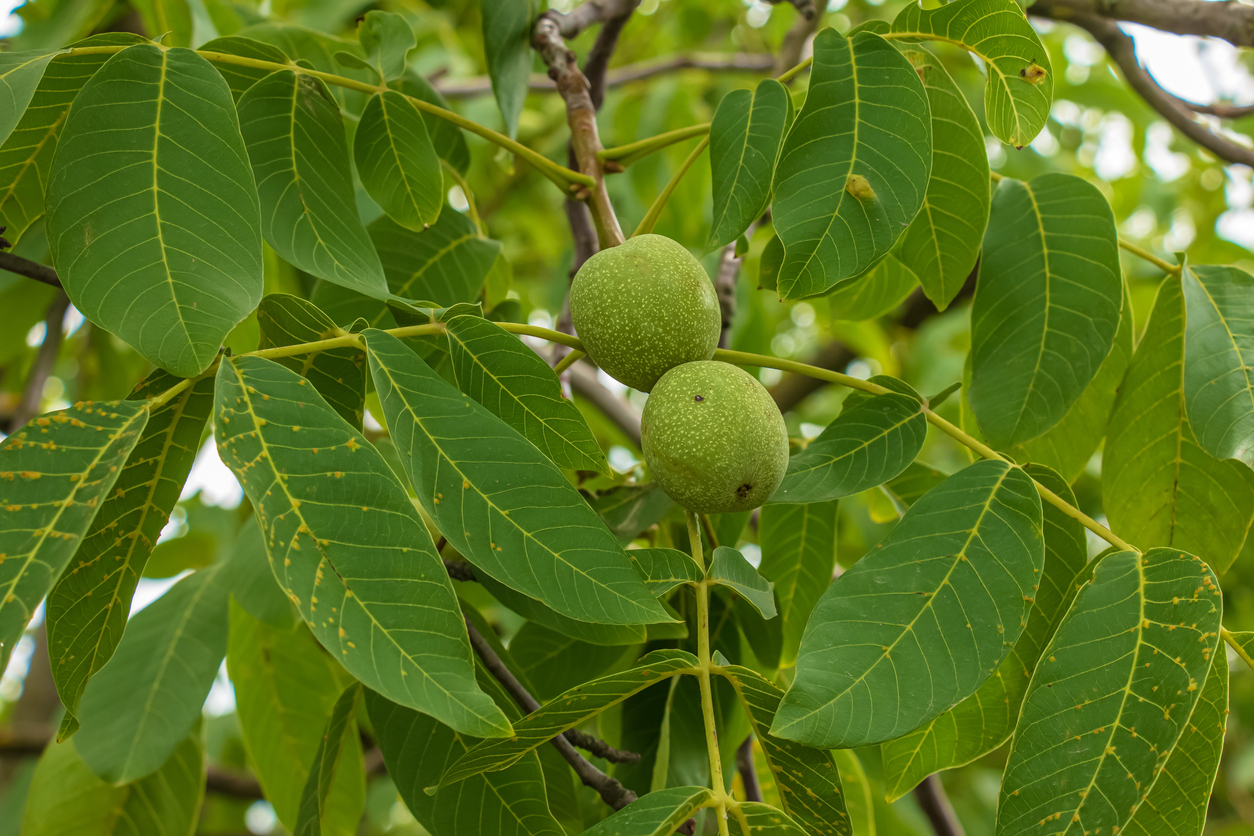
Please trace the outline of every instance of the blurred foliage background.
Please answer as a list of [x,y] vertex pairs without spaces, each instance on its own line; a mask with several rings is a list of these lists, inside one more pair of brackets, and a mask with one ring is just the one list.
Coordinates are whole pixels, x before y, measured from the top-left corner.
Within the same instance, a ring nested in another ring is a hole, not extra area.
[[[1249,167],[1226,165],[1178,134],[1128,88],[1093,40],[1073,26],[1034,19],[1055,69],[1053,110],[1047,129],[1028,146],[1017,150],[988,139],[993,170],[1022,180],[1050,170],[1077,174],[1099,185],[1114,207],[1122,237],[1166,257],[1188,246],[1193,263],[1231,263],[1254,272],[1254,190]],[[899,376],[927,396],[961,380],[969,339],[969,292],[940,314],[915,290],[853,310],[845,299],[821,298],[785,304],[758,288],[759,259],[772,231],[763,223],[752,236],[740,271],[729,347],[830,364],[862,378],[881,373]],[[752,0],[644,0],[620,38],[600,119],[601,138],[608,147],[710,120],[723,94],[752,84],[769,70],[678,69],[619,84],[620,75],[678,55],[751,57],[761,67],[770,67],[798,18],[796,8]],[[574,249],[560,193],[540,174],[470,134],[469,197],[451,183],[450,203],[464,212],[472,198],[489,236],[504,244],[491,282],[510,317],[550,327],[561,316]],[[503,129],[487,80],[478,4],[469,0],[263,0],[191,0],[191,46],[276,18],[351,37],[358,17],[374,7],[405,15],[419,39],[410,65],[433,81],[464,116]],[[0,270],[0,428],[11,425],[39,363],[51,365],[37,398],[39,413],[79,400],[123,398],[149,368],[129,347],[57,303],[57,289]],[[221,559],[244,518],[238,489],[208,440],[163,543],[153,555],[136,603],[153,600],[180,572]],[[98,31],[127,30],[156,36],[153,0],[37,0],[16,10],[4,49],[21,50],[60,46]],[[1228,736],[1206,833],[1217,836],[1254,836],[1254,674],[1234,663]],[[27,718],[48,722],[56,707],[37,626],[23,642],[0,683],[0,727]],[[654,230],[691,248],[715,274],[720,253],[700,253],[711,224],[711,180],[707,155],[681,181]],[[1180,37],[1170,46],[1183,78],[1212,74],[1212,91],[1183,90],[1199,99],[1219,92],[1254,99],[1250,57],[1223,43]],[[610,192],[624,229],[632,230],[698,140],[692,139],[650,156],[609,179]],[[969,836],[991,833],[1004,750],[941,777]],[[537,73],[519,126],[519,141],[565,164],[568,133],[563,102]],[[878,490],[841,502],[837,562],[846,569],[882,536],[895,512]],[[845,391],[829,386],[797,398],[777,371],[762,369],[761,380],[784,399],[793,437],[814,437],[838,412]],[[199,833],[271,832],[274,822],[262,802],[210,795]],[[229,768],[245,765],[225,676],[206,707],[207,738],[213,763]],[[371,781],[363,834],[420,834],[385,775]],[[1246,554],[1224,578],[1227,627],[1254,631],[1254,554]],[[640,450],[591,404],[579,401],[610,453],[620,483],[640,478]],[[18,810],[34,759],[0,761],[0,836],[18,832]],[[904,4],[894,0],[832,0],[822,21],[843,31],[872,18],[891,20]],[[911,795],[889,806],[876,789],[876,831],[884,836],[932,832]],[[1124,253],[1138,337],[1148,315],[1162,272]],[[983,74],[965,51],[937,49],[982,119]],[[314,293],[313,281],[268,254],[267,292]],[[933,435],[920,459],[948,472],[967,463],[965,451]],[[1102,519],[1095,461],[1074,485],[1084,511]],[[38,223],[17,242],[15,253],[48,264],[47,241]],[[1254,115],[1215,126],[1247,146],[1254,131]],[[249,319],[227,341],[237,351],[257,348],[258,327]],[[858,752],[874,785],[879,771],[877,749]],[[644,399],[602,376],[602,381],[637,410]],[[507,640],[519,621],[497,606],[498,626]],[[569,44],[583,57],[596,35],[589,32]],[[380,211],[362,193],[360,204],[367,223]],[[1142,49],[1164,49],[1163,35],[1142,39]],[[950,399],[940,411],[958,421],[959,399]],[[567,12],[573,0],[550,0],[551,7]],[[793,89],[804,93],[804,74]]]

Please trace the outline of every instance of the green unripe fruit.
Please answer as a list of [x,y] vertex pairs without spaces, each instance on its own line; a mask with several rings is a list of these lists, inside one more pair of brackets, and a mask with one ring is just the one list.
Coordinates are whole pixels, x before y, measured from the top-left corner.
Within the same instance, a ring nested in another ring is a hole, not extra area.
[[658,483],[673,500],[692,511],[711,514],[752,510],[766,502],[779,486],[787,468],[789,456],[788,434],[782,415],[766,389],[752,376],[736,366],[717,361],[699,361],[677,366],[662,377],[646,401],[641,424],[644,457]]
[[579,270],[570,289],[570,308],[573,325],[592,361],[617,380],[636,390],[649,392],[662,375],[679,364],[712,358],[720,337],[721,315],[715,290],[703,267],[683,246],[661,235],[647,234],[631,238],[623,244],[594,254]]

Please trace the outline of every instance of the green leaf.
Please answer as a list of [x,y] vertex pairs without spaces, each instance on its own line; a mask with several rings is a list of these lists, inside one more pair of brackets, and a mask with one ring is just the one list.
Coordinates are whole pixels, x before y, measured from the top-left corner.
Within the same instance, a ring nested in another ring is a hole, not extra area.
[[839,774],[830,752],[807,747],[774,736],[768,733],[785,692],[755,671],[739,666],[729,666],[718,671],[730,681],[744,705],[753,729],[779,788],[779,795],[784,811],[816,836],[848,835],[852,833]]
[[888,255],[866,274],[839,282],[828,295],[828,304],[833,319],[847,321],[863,321],[878,318],[899,306],[919,284],[919,279],[911,269],[892,255]]
[[193,29],[193,14],[188,0],[135,0],[134,6],[142,21],[145,30],[174,46],[187,47],[192,45]]
[[472,652],[452,586],[422,521],[403,486],[376,450],[338,415],[299,375],[273,362],[252,356],[226,359],[218,369],[215,429],[219,454],[240,481],[265,531],[271,569],[318,639],[346,669],[365,684],[462,729],[486,735],[509,733],[502,714],[474,682]]
[[1254,293],[1254,275],[1235,267],[1185,264],[1181,277],[1187,314],[1184,357],[1184,381],[1185,401],[1198,443],[1216,459],[1236,459],[1254,468]]
[[31,101],[50,62],[65,50],[59,49],[44,49],[40,50],[17,52],[8,51],[0,53],[0,143],[5,142],[17,126]]
[[1090,832],[1122,829],[1151,792],[1162,769],[1175,752],[1206,679],[1218,643],[1222,602],[1212,571],[1200,559],[1161,547],[1145,553],[1112,552],[1098,562],[1091,582],[1082,589],[1044,652],[1031,680],[1005,770],[998,808],[997,834],[1039,833],[1042,820],[1067,823],[1054,826]]
[[633,541],[643,532],[662,520],[674,503],[655,482],[642,485],[619,485],[590,498],[589,502],[621,544],[625,546]]
[[933,142],[933,167],[921,209],[903,235],[897,255],[905,266],[918,277],[925,294],[942,312],[959,292],[976,265],[990,213],[991,195],[988,158],[983,131],[970,105],[941,62],[931,52],[918,48],[907,48],[902,51],[920,75],[930,106]]
[[922,204],[931,169],[931,130],[928,101],[918,74],[900,52],[878,35],[863,31],[847,39],[831,28],[820,31],[814,40],[814,60],[807,98],[784,142],[774,179],[773,223],[785,251],[777,283],[781,298],[792,299],[823,293],[838,282],[863,273],[888,252]]
[[894,18],[890,37],[927,39],[963,47],[980,59],[987,78],[985,89],[985,114],[989,128],[995,136],[1012,146],[1021,147],[1031,142],[1046,124],[1052,99],[1052,69],[1047,51],[1019,5],[1012,0],[961,0],[944,6],[927,8],[911,3]]
[[[464,175],[468,172],[470,161],[469,150],[461,129],[454,124],[433,114],[422,112],[422,116],[437,154],[455,170]],[[418,99],[445,109],[449,109],[449,102],[437,91],[415,70],[409,69],[400,80],[390,82],[389,87],[408,96]]]
[[443,788],[480,773],[504,769],[549,740],[576,726],[649,686],[680,674],[694,673],[699,660],[687,651],[670,649],[655,651],[645,656],[634,667],[586,682],[565,692],[538,709],[514,723],[513,737],[486,740],[471,748],[447,768],[440,779],[439,787]]
[[1118,394],[1108,427],[1101,478],[1103,506],[1113,530],[1127,534],[1144,546],[1168,546],[1204,556],[1220,574],[1228,569],[1241,551],[1254,516],[1254,473],[1240,462],[1215,460],[1197,443],[1186,417],[1185,354],[1185,302],[1179,281],[1169,276],[1161,286],[1150,319]]
[[561,634],[601,646],[617,646],[646,642],[649,634],[644,625],[602,624],[575,620],[559,613],[537,600],[522,594],[500,583],[484,572],[477,576],[478,583],[503,605],[529,621],[533,621]]
[[354,159],[364,188],[392,219],[405,228],[420,231],[436,222],[444,202],[443,178],[439,160],[420,112],[400,93],[388,90],[372,96],[361,116],[354,142]]
[[398,14],[375,10],[367,11],[358,25],[357,33],[359,41],[365,53],[365,62],[383,81],[390,82],[400,78],[405,72],[407,55],[416,45],[416,40],[412,29],[404,17]]
[[1042,464],[1056,470],[1071,484],[1079,477],[1103,438],[1119,389],[1132,358],[1134,321],[1130,297],[1125,283],[1123,308],[1126,313],[1121,318],[1112,348],[1091,382],[1078,399],[1055,426],[1039,437],[1011,448],[1010,453],[1017,460]]
[[876,836],[875,822],[874,797],[871,783],[857,755],[849,750],[831,750],[830,754],[837,766],[845,796],[846,807],[849,814],[852,836]]
[[745,599],[763,618],[770,619],[777,615],[772,583],[764,579],[736,548],[721,546],[714,550],[712,558],[707,574],[708,578],[715,583],[727,587]]
[[[206,53],[216,53],[247,58],[273,63],[286,64],[290,63],[288,57],[277,47],[252,38],[234,35],[214,39],[197,48],[202,55]],[[232,97],[237,104],[245,92],[256,83],[271,73],[270,69],[253,67],[224,61],[214,62],[215,69],[222,75],[231,91]]]
[[718,107],[710,128],[710,157],[714,206],[712,227],[706,250],[712,250],[733,241],[763,214],[770,201],[774,168],[789,120],[789,93],[783,85],[773,79],[763,79],[754,91],[739,89],[726,93]]
[[[888,537],[827,588],[814,611],[800,645],[796,678],[771,728],[775,735],[826,748],[851,748],[901,737],[950,708],[977,690],[1006,656],[1024,628],[1043,563],[1041,507],[1034,485],[1023,471],[1002,461],[986,460],[957,472],[916,502]],[[920,684],[906,691],[898,687],[903,678]]]
[[[212,381],[205,378],[151,414],[135,446],[103,503],[69,566],[48,595],[46,610],[48,651],[57,692],[66,709],[59,736],[63,739],[77,730],[76,710],[89,678],[109,661],[123,636],[133,593],[153,548],[176,503],[194,461],[212,404]],[[178,381],[166,373],[157,371],[139,387],[130,400],[157,395]]]
[[846,408],[826,429],[805,448],[792,456],[783,481],[771,499],[773,503],[806,503],[823,502],[855,494],[888,481],[902,472],[918,455],[926,435],[927,425],[920,401],[902,394],[891,393],[876,396]]
[[[49,178],[58,138],[73,100],[82,87],[108,59],[109,54],[57,55],[47,67],[30,103],[12,131],[0,146],[0,226],[6,226],[5,238],[17,244],[30,226],[45,213],[45,186]],[[143,43],[147,40],[131,33],[102,33],[72,45],[80,47]]]
[[632,661],[640,653],[630,651],[607,651],[602,647],[560,633],[535,622],[524,622],[510,643],[509,651],[516,664],[516,672],[530,682],[538,699],[546,701],[590,679],[600,676],[617,663],[625,653],[631,653]]
[[968,397],[981,429],[994,447],[1001,449],[1035,438],[1057,424],[1090,384],[1111,348],[1120,322],[1123,294],[1115,221],[1109,204],[1096,186],[1074,175],[1051,173],[1038,176],[1028,183],[1005,179],[995,193],[971,317],[973,375]]
[[[304,66],[326,73],[345,76],[373,85],[378,81],[367,71],[343,68],[337,60],[337,55],[341,50],[363,56],[358,42],[333,36],[316,30],[295,25],[267,22],[246,27],[233,34],[252,38],[280,49],[293,63],[302,62]],[[342,109],[349,113],[360,113],[367,97],[365,93],[336,86],[330,92]]]
[[296,612],[289,598],[279,587],[268,561],[263,533],[258,524],[243,524],[230,550],[225,580],[235,600],[250,616],[272,627],[291,628],[298,620]]
[[6,559],[0,565],[0,669],[4,668],[33,613],[68,564],[140,438],[149,417],[145,404],[133,401],[114,401],[95,404],[89,402],[34,419],[0,443],[0,550]]
[[1228,710],[1228,687],[1229,673],[1226,654],[1220,648],[1213,656],[1206,683],[1179,741],[1155,782],[1151,791],[1121,832],[1130,836],[1156,836],[1167,833],[1189,836],[1201,836],[1206,822],[1208,804],[1218,769],[1223,746]]
[[497,325],[479,317],[461,316],[449,320],[447,330],[452,361],[458,383],[463,391],[521,434],[559,467],[608,473],[608,465],[595,437],[576,406],[562,396],[560,381],[546,362],[516,337],[504,331]]
[[[445,768],[477,741],[457,733],[425,715],[397,705],[367,689],[365,703],[390,776],[407,806],[425,829],[436,836],[453,836],[479,832],[486,824],[496,836],[566,836],[548,807],[543,769],[535,753],[531,753],[503,771],[478,775],[438,791],[433,798],[424,789],[436,783]],[[515,720],[520,714],[504,696],[501,705]],[[479,669],[486,688],[490,678]]]
[[[1032,604],[1024,631],[996,672],[972,696],[909,735],[883,744],[882,750],[887,794],[890,799],[900,798],[931,773],[969,763],[1006,743],[1013,731],[1031,676],[1046,644],[1071,601],[1075,579],[1088,562],[1084,530],[1078,521],[1049,504],[1043,504],[1045,556],[1043,572],[1031,594]],[[1056,473],[1037,465],[1028,466],[1027,473],[1073,506],[1078,503],[1068,484]]]
[[72,741],[50,744],[39,760],[26,804],[22,832],[26,836],[163,836],[192,833],[197,824],[204,793],[206,766],[198,728],[182,741],[158,771],[134,783],[116,786],[98,778],[79,756]]
[[84,85],[67,117],[52,165],[47,194],[49,244],[58,274],[75,306],[90,320],[131,344],[144,358],[181,377],[196,376],[210,365],[227,333],[258,305],[263,287],[258,197],[228,86],[208,61],[189,50],[144,44],[118,52]]
[[633,836],[669,836],[699,809],[713,803],[713,794],[707,787],[679,786],[650,792],[585,831],[583,836],[619,836],[624,833]]
[[[231,608],[227,664],[236,699],[236,711],[245,752],[267,798],[285,829],[294,830],[304,787],[315,759],[321,736],[339,694],[349,678],[322,649],[302,622],[280,629],[254,619],[236,603]],[[365,796],[360,745],[342,748],[329,810],[324,807],[322,821],[341,832],[352,832],[358,822]]]
[[744,802],[739,805],[735,814],[728,818],[740,828],[740,836],[807,836],[807,832],[803,829],[785,813],[769,805],[759,802]]
[[510,138],[516,138],[518,121],[529,87],[529,78],[533,60],[531,44],[532,24],[537,10],[535,0],[481,0],[484,53],[487,61],[493,92]]
[[202,707],[227,650],[227,621],[229,593],[218,577],[220,568],[215,566],[189,575],[129,621],[128,628],[113,657],[90,681],[79,705],[78,718],[82,726],[75,738],[78,753],[97,775],[115,784],[129,783],[158,770],[202,716]]
[[621,547],[558,468],[514,430],[442,379],[396,338],[374,329],[364,332],[373,379],[394,440],[398,445],[419,501],[445,537],[482,572],[572,619],[607,624],[657,623],[670,620],[631,567]]
[[759,272],[758,289],[776,291],[778,288],[779,274],[782,267],[785,255],[783,244],[778,235],[773,235],[764,248],[759,265]]
[[285,69],[271,74],[248,89],[238,103],[240,126],[248,148],[262,208],[261,230],[266,240],[283,259],[307,273],[374,298],[387,298],[388,288],[379,259],[358,216],[344,132],[337,103],[321,80]]
[[[365,385],[364,352],[357,348],[351,346],[277,358],[276,362],[304,376],[347,423],[356,428],[361,428],[364,414]],[[285,294],[269,294],[263,298],[257,311],[261,349],[315,342],[342,336],[347,334],[315,305],[297,296]]]
[[425,300],[443,306],[474,301],[478,298],[485,279],[500,251],[500,243],[480,237],[473,221],[460,213],[449,211],[440,213],[439,220],[421,234],[406,229],[387,218],[380,218],[370,225],[370,236],[379,253],[389,285],[395,295],[414,300]]
[[837,502],[828,502],[791,505],[766,505],[761,511],[759,525],[762,557],[760,574],[773,583],[778,604],[782,634],[781,665],[793,665],[808,620],[814,607],[832,580],[836,563]]
[[650,590],[657,596],[661,596],[681,585],[692,583],[698,583],[704,579],[701,569],[688,553],[670,548],[652,548],[650,549],[632,549],[627,551],[628,556],[640,572]]
[[333,708],[314,759],[302,796],[294,832],[295,836],[319,836],[323,831],[323,821],[328,817],[330,797],[341,766],[341,753],[344,749],[359,745],[353,716],[362,688],[361,683],[354,682],[338,698]]

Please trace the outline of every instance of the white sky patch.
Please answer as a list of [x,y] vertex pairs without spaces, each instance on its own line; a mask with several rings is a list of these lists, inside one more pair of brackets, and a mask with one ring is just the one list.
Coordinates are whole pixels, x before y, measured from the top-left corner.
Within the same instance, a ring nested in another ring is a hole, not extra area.
[[186,500],[200,491],[202,502],[224,508],[234,508],[238,506],[245,494],[231,471],[223,464],[216,451],[216,443],[211,435],[206,440],[196,458],[179,499]]
[[1108,182],[1125,177],[1132,173],[1137,167],[1137,159],[1132,147],[1133,127],[1130,121],[1120,113],[1110,113],[1104,118],[1100,130],[1100,140],[1094,161],[1094,170],[1098,177]]

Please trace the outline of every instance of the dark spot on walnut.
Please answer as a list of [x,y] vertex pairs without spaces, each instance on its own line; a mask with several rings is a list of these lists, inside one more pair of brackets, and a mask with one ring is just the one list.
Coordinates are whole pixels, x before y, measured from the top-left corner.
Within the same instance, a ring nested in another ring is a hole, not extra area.
[[705,401],[703,396],[698,394],[694,398],[695,402],[701,402]]
[[741,499],[746,499],[752,491],[753,486],[747,483],[744,483],[736,489],[736,495]]

